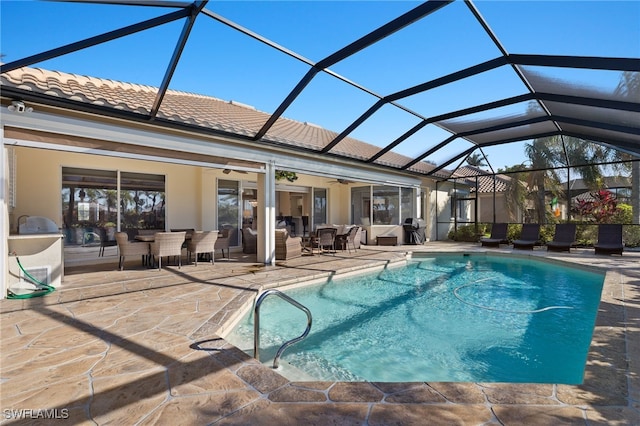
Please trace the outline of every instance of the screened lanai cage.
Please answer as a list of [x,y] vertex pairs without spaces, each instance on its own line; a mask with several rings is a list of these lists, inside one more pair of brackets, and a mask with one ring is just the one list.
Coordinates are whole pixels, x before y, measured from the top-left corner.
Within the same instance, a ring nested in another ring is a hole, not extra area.
[[[604,221],[624,223],[627,244],[638,246],[640,125],[640,2],[405,1],[251,2],[85,0],[68,2],[2,2],[2,105],[16,109],[31,102],[155,126],[229,138],[258,147],[273,147],[403,174],[436,183],[435,199],[438,239],[457,238],[467,231],[475,239],[493,222],[509,222],[516,233],[520,223],[535,222],[548,226],[558,222],[575,221],[586,229]],[[145,100],[135,104],[126,95],[114,102],[97,91],[74,93],[75,88],[36,83],[34,67],[87,76],[89,82],[118,81],[144,88]],[[207,105],[204,97],[222,99],[252,115],[236,120]],[[203,94],[197,103],[175,105],[179,93]],[[581,243],[592,243],[593,232],[585,230]]]
[[[437,184],[450,198],[449,212],[441,212],[438,220],[446,224],[453,222],[453,227],[444,238],[462,241],[476,241],[483,236],[488,235],[493,223],[508,223],[508,241],[518,239],[524,223],[540,223],[540,245],[553,239],[556,223],[576,223],[576,246],[591,247],[597,240],[598,224],[623,224],[623,239],[626,247],[640,247],[640,226],[633,206],[637,204],[640,163],[637,159],[624,161],[625,155],[619,152],[570,138],[563,144],[563,138],[546,138],[536,140],[527,146],[529,154],[533,155],[542,150],[547,156],[544,168],[536,168],[533,161],[492,172],[486,169],[485,163],[472,156],[444,182]],[[567,164],[568,155],[589,155],[594,163],[573,167]]]

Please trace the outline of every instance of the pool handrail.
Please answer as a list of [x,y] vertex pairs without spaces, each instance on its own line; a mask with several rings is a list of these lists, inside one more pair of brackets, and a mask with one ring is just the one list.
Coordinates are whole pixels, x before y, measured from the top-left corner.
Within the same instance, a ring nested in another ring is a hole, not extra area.
[[284,343],[278,350],[274,358],[273,366],[274,370],[278,368],[280,358],[285,349],[289,347],[289,346],[302,340],[309,334],[312,323],[312,316],[309,309],[292,298],[278,290],[274,289],[270,289],[261,294],[256,301],[254,309],[254,358],[260,361],[259,356],[259,346],[260,334],[259,325],[260,323],[259,310],[262,303],[265,298],[270,295],[276,295],[303,311],[307,316],[307,326],[303,334]]

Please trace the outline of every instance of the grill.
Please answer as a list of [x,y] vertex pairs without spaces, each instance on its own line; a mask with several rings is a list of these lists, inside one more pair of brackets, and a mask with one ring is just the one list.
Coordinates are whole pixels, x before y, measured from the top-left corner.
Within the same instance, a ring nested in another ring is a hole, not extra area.
[[425,233],[425,223],[423,219],[417,218],[407,218],[404,223],[403,227],[404,231],[404,244],[415,245],[424,243],[426,238]]

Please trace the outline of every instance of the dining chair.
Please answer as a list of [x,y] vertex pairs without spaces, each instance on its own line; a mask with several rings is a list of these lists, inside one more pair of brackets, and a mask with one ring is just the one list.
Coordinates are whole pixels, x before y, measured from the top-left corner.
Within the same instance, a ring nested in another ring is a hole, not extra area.
[[187,251],[187,257],[188,263],[190,263],[192,252],[195,256],[195,266],[197,266],[198,258],[198,254],[210,254],[210,263],[214,264],[214,257],[215,245],[218,235],[218,231],[213,231],[197,232],[193,231],[191,235],[191,239],[187,241],[186,245]]
[[359,226],[352,226],[347,233],[343,235],[338,237],[338,243],[342,250],[347,249],[350,254],[350,248],[353,247],[354,251],[357,251],[355,240],[356,235],[359,229]]
[[220,249],[222,253],[222,257],[225,258],[225,249],[227,252],[227,259],[230,259],[230,251],[229,253],[230,245],[230,239],[231,241],[230,232],[230,228],[225,228],[221,231],[220,231],[214,245],[214,250]]
[[121,272],[124,268],[125,258],[129,256],[142,256],[142,265],[146,264],[149,254],[149,243],[139,242],[130,242],[128,239],[128,234],[125,232],[116,232],[115,237],[119,253],[119,263],[118,267]]
[[186,232],[182,231],[180,232],[156,232],[154,240],[150,245],[150,252],[154,259],[157,257],[158,261],[158,270],[161,270],[161,257],[176,256],[178,257],[178,267],[181,268],[181,262],[182,246],[185,240]]
[[316,244],[322,254],[328,246],[330,252],[332,251],[335,256],[335,247],[336,241],[337,229],[332,227],[330,228],[318,228],[316,232]]
[[100,257],[104,256],[105,249],[106,247],[110,247],[117,246],[117,242],[115,239],[110,241],[107,230],[105,227],[99,227],[98,230],[98,234],[100,238],[100,246],[98,256]]

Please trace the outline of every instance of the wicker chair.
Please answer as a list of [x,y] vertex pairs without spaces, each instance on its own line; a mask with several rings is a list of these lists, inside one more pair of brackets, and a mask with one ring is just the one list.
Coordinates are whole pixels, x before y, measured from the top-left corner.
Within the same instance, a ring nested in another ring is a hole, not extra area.
[[245,227],[242,230],[242,241],[243,253],[248,254],[253,254],[257,253],[257,235],[252,232],[251,228]]
[[353,226],[348,230],[347,234],[337,236],[337,245],[340,246],[341,250],[347,249],[349,253],[352,246],[355,252],[356,250],[357,252],[356,237],[360,228],[359,226]]
[[219,233],[214,246],[214,250],[221,249],[223,258],[225,257],[225,250],[227,250],[227,258],[230,258],[230,254],[229,250],[230,246],[230,229],[225,228]]
[[318,228],[316,232],[316,236],[314,242],[322,254],[326,248],[335,255],[336,247],[336,241],[337,229],[332,227],[326,228]]
[[115,237],[119,252],[119,271],[124,269],[125,258],[129,256],[141,256],[143,265],[145,264],[149,254],[149,243],[139,242],[130,242],[128,239],[128,234],[125,232],[116,232]]
[[286,260],[299,257],[302,255],[302,237],[292,237],[286,229],[275,229],[275,254],[276,260]]
[[194,257],[195,266],[197,266],[198,254],[210,254],[210,263],[214,263],[214,255],[215,245],[218,235],[218,231],[208,231],[204,232],[191,232],[191,239],[187,241],[186,245],[188,258],[188,262],[190,263],[192,252],[195,256]]
[[183,232],[157,232],[155,235],[155,241],[150,244],[150,253],[153,257],[158,259],[158,270],[161,270],[161,258],[168,256],[178,256],[178,267],[181,268],[181,262],[182,246],[185,240],[186,232],[182,231]]

